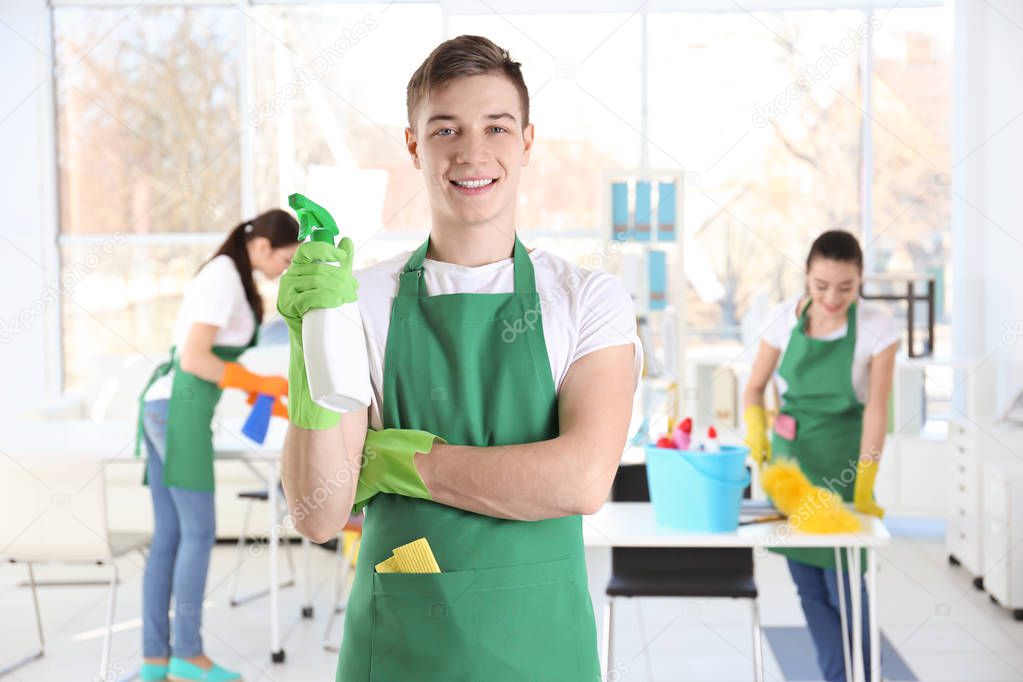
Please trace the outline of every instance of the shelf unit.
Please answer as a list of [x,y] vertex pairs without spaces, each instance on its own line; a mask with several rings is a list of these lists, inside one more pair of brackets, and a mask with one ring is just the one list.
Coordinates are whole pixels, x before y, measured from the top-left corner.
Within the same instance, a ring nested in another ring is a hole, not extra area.
[[[666,409],[675,421],[683,416],[686,394],[684,376],[686,356],[686,281],[684,257],[684,210],[685,171],[675,168],[624,168],[604,170],[599,195],[602,199],[601,224],[605,226],[606,248],[615,255],[619,272],[634,298],[638,323],[644,343],[645,367],[641,391],[646,418],[659,416],[646,413],[647,408],[657,411],[654,402],[668,402]],[[651,252],[663,252],[664,282],[663,298],[659,293],[650,296],[648,265],[651,261]]]

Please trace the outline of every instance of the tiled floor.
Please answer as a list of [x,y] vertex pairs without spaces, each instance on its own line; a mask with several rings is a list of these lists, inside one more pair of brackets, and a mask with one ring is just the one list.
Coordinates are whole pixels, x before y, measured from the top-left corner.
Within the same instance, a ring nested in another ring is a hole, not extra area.
[[[880,608],[883,630],[921,681],[989,682],[1023,680],[1023,627],[971,586],[969,576],[948,566],[942,541],[916,524],[903,524],[905,530],[880,557]],[[618,609],[616,635],[617,681],[752,680],[750,613],[747,603],[727,600],[687,600],[651,599],[626,601]],[[300,619],[301,590],[292,587],[282,593],[282,624],[287,660],[281,665],[270,663],[265,599],[236,608],[227,607],[234,548],[219,545],[214,552],[205,622],[205,641],[209,653],[224,664],[241,670],[249,681],[304,682],[333,679],[336,655],[322,650],[321,641],[327,612],[333,554],[314,548],[312,567],[315,618]],[[16,681],[97,679],[106,594],[103,587],[46,587],[40,594],[48,646],[46,657],[4,678]],[[112,665],[104,679],[115,680],[136,670],[140,659],[140,562],[133,559],[122,561]],[[4,566],[0,574],[0,657],[5,663],[29,650],[35,641],[29,592],[17,586],[26,577],[23,567]],[[769,554],[756,560],[761,612],[764,625],[791,625],[803,622],[794,590],[782,558]],[[596,589],[598,619],[603,603],[599,592],[610,566],[606,552],[590,555],[591,586]],[[242,587],[257,587],[265,574],[265,558],[246,555]],[[103,568],[37,570],[41,579],[103,577]],[[769,648],[766,652],[767,681],[778,682],[783,679]]]

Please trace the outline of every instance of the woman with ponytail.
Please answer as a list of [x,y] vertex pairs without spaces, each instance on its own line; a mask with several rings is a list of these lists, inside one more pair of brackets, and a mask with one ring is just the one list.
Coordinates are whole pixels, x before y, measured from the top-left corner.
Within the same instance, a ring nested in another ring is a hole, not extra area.
[[[146,481],[150,487],[154,512],[154,534],[143,580],[143,680],[204,681],[218,682],[241,679],[240,675],[215,665],[204,653],[200,631],[207,572],[215,534],[212,422],[214,410],[224,388],[241,389],[253,399],[258,393],[275,396],[274,413],[286,417],[286,409],[280,398],[288,393],[286,377],[255,375],[236,361],[245,350],[255,345],[264,307],[254,281],[254,272],[275,280],[287,269],[297,248],[298,224],[291,215],[277,208],[236,226],[213,256],[202,266],[187,287],[175,323],[169,360],[156,369],[141,397],[137,456],[144,440],[147,453]],[[172,638],[169,614],[172,594],[175,600]]]

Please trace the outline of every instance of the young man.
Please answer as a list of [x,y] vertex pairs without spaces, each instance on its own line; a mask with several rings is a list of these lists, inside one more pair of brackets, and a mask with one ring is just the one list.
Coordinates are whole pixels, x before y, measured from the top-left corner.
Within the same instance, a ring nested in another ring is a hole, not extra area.
[[[580,515],[594,513],[607,497],[624,445],[642,359],[631,300],[619,281],[605,273],[584,271],[544,250],[527,251],[516,238],[515,211],[520,170],[528,164],[535,136],[520,65],[485,37],[462,36],[437,46],[408,83],[407,148],[414,166],[423,172],[431,209],[431,235],[421,247],[351,275],[351,245],[303,244],[281,286],[279,306],[292,331],[291,422],[284,455],[283,484],[300,532],[320,542],[339,533],[353,506],[367,509],[356,575],[348,606],[337,676],[344,682],[379,680],[600,680],[594,621],[587,585]],[[374,394],[369,410],[339,417],[310,403],[301,354],[301,316],[309,309],[355,300],[356,288],[365,326]],[[400,546],[426,537],[441,573],[380,573],[373,568]],[[332,260],[342,267],[312,261]]]

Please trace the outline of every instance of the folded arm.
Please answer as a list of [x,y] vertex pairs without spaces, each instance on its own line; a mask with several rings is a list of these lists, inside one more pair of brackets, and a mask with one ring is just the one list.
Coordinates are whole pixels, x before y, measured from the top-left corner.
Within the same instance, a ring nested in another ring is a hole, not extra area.
[[476,447],[436,443],[429,453],[415,455],[415,466],[435,502],[495,517],[520,520],[536,520],[596,512],[606,499],[625,446],[636,380],[633,374],[633,345],[627,344],[605,348],[590,353],[571,364],[558,396],[559,436],[549,440],[508,446]]
[[324,429],[306,429],[289,423],[283,450],[281,478],[290,513],[296,530],[302,535],[318,543],[325,542],[340,533],[349,517],[359,475],[369,411],[364,409],[342,415],[338,424]]

